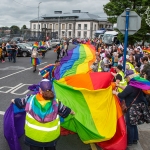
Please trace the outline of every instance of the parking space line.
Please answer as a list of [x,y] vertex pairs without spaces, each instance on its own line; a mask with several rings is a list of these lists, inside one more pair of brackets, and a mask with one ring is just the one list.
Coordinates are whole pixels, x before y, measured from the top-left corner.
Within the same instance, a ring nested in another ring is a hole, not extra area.
[[96,145],[94,144],[90,144],[92,150],[97,150]]
[[[0,80],[11,76],[17,74],[21,72],[23,72],[27,70],[29,70],[34,67],[30,67],[30,68],[25,69],[11,74],[4,77],[1,77]],[[44,62],[44,63],[39,64],[42,65],[48,62]],[[39,66],[39,65],[38,64],[38,66]]]
[[4,115],[6,113],[4,111],[0,111],[0,115]]

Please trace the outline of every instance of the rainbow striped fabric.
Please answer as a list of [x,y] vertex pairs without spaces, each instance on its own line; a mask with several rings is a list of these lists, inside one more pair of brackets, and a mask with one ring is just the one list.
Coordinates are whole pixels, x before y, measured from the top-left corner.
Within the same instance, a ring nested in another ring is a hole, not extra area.
[[76,74],[78,74],[90,72],[92,71],[91,66],[95,60],[96,59],[95,54],[95,50],[93,46],[86,44],[79,44],[78,46],[73,49],[68,51],[68,55],[61,59],[60,64],[61,65],[57,67],[55,71],[55,77],[57,80],[64,77]]
[[150,49],[143,49],[143,52],[149,53],[150,55]]
[[33,45],[32,50],[34,48],[38,48],[39,45],[38,42],[35,42]]
[[129,85],[130,85],[137,88],[144,90],[150,90],[150,81],[147,80],[139,76],[137,76],[135,77],[130,80]]
[[30,60],[31,62],[31,63],[33,66],[41,64],[40,63],[40,59],[38,58],[32,58],[32,56]]
[[125,150],[126,146],[126,128],[123,114],[121,109],[119,103],[118,99],[112,93],[112,87],[111,83],[112,79],[112,75],[109,73],[98,73],[92,72],[90,73],[73,75],[64,77],[59,80],[54,80],[54,88],[57,98],[61,100],[63,104],[70,107],[76,114],[67,118],[61,124],[61,126],[78,134],[81,140],[85,143],[96,143],[104,149],[108,148],[111,150],[119,147],[123,150]]
[[[56,101],[57,100],[50,101],[52,100],[44,100],[44,99],[41,94],[38,94],[31,96],[27,102],[25,110],[34,117],[37,121],[46,123],[47,122],[54,121],[52,120],[56,119],[58,111],[58,105]],[[34,105],[31,104],[34,103]]]
[[48,79],[52,77],[54,75],[52,75],[55,65],[56,64],[50,64],[41,69],[40,70],[39,74],[44,78],[47,78]]

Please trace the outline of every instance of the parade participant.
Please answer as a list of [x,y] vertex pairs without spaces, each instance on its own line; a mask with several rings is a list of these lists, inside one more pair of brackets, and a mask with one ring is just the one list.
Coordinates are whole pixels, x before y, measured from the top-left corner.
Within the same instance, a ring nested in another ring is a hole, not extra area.
[[16,63],[16,59],[17,51],[18,50],[17,46],[15,42],[12,42],[14,43],[10,46],[13,48],[12,51],[12,55],[13,63]]
[[126,69],[129,70],[133,70],[134,73],[136,73],[136,71],[133,65],[130,63],[129,56],[127,54],[126,59],[127,59],[126,64]]
[[[122,92],[122,88],[119,87],[119,86],[124,87],[126,87],[127,83],[125,79],[124,78],[125,76],[122,70],[123,69],[122,65],[118,65],[115,69],[117,73],[115,73],[111,72],[111,74],[115,77],[116,81],[118,78],[121,79],[120,82],[118,82],[119,85],[118,86],[118,92]],[[121,75],[121,78],[120,77]]]
[[55,79],[54,73],[55,69],[60,65],[60,61],[58,59],[57,61],[56,59],[55,64],[50,64],[41,69],[40,70],[39,74],[44,78],[49,79],[51,81],[53,81],[54,77]]
[[2,43],[2,62],[5,62],[6,48],[5,43]]
[[10,44],[10,41],[8,41],[6,45],[6,50],[8,54],[8,58],[9,62],[12,61],[12,48]]
[[60,48],[60,44],[57,44],[55,49],[54,52],[57,52],[57,61],[59,59],[60,55],[60,50],[61,52]]
[[31,95],[24,98],[20,98],[12,99],[12,102],[19,108],[25,108],[26,113],[25,134],[25,144],[29,145],[30,146],[30,150],[56,150],[56,143],[60,135],[60,122],[59,115],[64,118],[65,118],[70,114],[75,114],[71,109],[65,106],[59,101],[56,99],[54,94],[52,90],[52,86],[51,82],[47,79],[44,79],[40,82],[39,87],[39,92],[35,95]]
[[38,53],[37,48],[33,48],[31,56],[31,63],[33,66],[33,72],[36,72],[36,66],[40,64],[40,61],[38,57]]
[[[136,99],[135,104],[142,102],[146,103],[147,105],[146,100],[141,89],[128,85],[127,85],[125,89],[120,93],[114,90],[113,89],[113,94],[114,94],[118,96],[120,100],[125,100],[125,101],[127,108],[129,108],[126,113],[125,116],[127,128],[127,140],[128,146],[131,146],[133,144],[137,144],[137,142],[139,139],[138,134],[138,130],[137,125],[132,125],[130,122],[129,113],[130,105],[132,105],[133,100]],[[126,76],[125,76],[128,82],[133,78],[135,74],[134,74],[133,70],[127,70],[126,72]]]

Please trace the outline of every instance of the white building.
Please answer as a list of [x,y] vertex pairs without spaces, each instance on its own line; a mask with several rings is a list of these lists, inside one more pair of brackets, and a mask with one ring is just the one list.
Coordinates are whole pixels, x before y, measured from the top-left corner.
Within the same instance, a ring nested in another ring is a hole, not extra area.
[[[70,38],[70,37],[77,38],[93,38],[94,36],[94,32],[99,29],[102,28],[111,28],[112,30],[112,24],[107,21],[107,19],[102,18],[97,15],[91,14],[87,12],[82,12],[79,10],[73,10],[72,13],[64,13],[63,15],[62,11],[55,11],[54,14],[48,15],[50,16],[45,16],[41,18],[32,20],[30,22],[30,30],[33,31],[35,37],[37,34],[38,30],[39,32],[46,31],[46,36],[48,36],[51,38],[61,38],[65,37]],[[38,28],[38,23],[39,25],[39,31]]]

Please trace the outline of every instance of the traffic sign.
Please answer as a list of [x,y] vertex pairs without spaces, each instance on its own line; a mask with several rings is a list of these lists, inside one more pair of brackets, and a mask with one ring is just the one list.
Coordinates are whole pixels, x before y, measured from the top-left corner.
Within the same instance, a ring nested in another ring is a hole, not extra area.
[[[141,27],[141,17],[134,11],[130,11],[129,16],[129,21],[128,34],[131,35],[132,35],[138,31]],[[126,17],[126,11],[124,11],[119,17],[118,15],[117,22],[117,27],[123,35],[124,34],[125,34]]]

